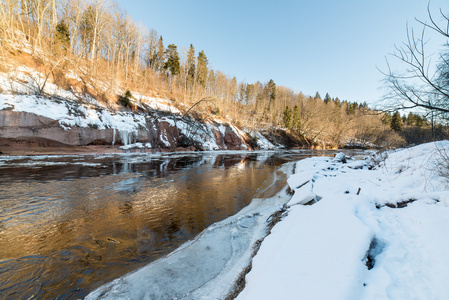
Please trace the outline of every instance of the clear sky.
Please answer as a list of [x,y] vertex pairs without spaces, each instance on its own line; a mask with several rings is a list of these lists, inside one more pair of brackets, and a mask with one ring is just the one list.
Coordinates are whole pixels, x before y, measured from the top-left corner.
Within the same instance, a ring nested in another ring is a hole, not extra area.
[[[212,67],[247,83],[259,81],[266,82],[272,78],[277,85],[286,86],[297,92],[301,91],[307,95],[314,95],[318,91],[323,98],[327,92],[332,97],[361,102],[366,101],[372,106],[381,96],[383,92],[379,89],[383,76],[376,68],[386,69],[385,57],[394,50],[394,44],[400,44],[406,40],[406,24],[421,31],[421,26],[415,21],[415,17],[427,21],[427,0],[299,0],[293,1],[279,0],[275,1],[259,0],[161,0],[155,1],[119,0],[118,2],[132,17],[136,23],[141,22],[150,29],[154,29],[163,37],[165,46],[172,43],[178,46],[181,51],[192,43],[197,51],[204,50]],[[432,0],[430,5],[436,16],[439,8],[449,13],[449,2],[445,0]]]

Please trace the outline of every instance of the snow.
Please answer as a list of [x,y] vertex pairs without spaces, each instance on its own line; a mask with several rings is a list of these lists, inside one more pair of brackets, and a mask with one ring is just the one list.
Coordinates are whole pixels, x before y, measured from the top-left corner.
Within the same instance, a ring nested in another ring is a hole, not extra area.
[[[88,127],[100,129],[113,129],[113,146],[117,140],[117,135],[119,133],[122,143],[126,146],[134,144],[138,136],[143,136],[139,130],[147,130],[151,124],[146,119],[157,118],[141,112],[117,111],[87,95],[81,94],[73,90],[64,90],[46,79],[44,74],[26,66],[9,66],[12,71],[8,73],[0,73],[0,110],[8,109],[10,110],[31,113],[57,120],[61,128],[68,130],[73,127]],[[135,91],[131,91],[133,103],[143,111],[150,110],[173,114],[169,117],[161,117],[158,121],[164,121],[178,128],[181,133],[205,150],[219,150],[227,147],[215,136],[218,131],[223,138],[229,129],[242,139],[242,143],[237,146],[241,149],[249,149],[243,141],[246,133],[233,125],[218,119],[210,119],[203,124],[196,122],[194,126],[189,120],[181,118],[181,112],[171,100],[144,95]],[[273,149],[277,148],[258,132],[254,131],[250,134],[255,137],[260,149]],[[168,140],[166,132],[162,132],[160,138],[161,144],[165,147],[170,147],[174,142]],[[69,70],[66,75],[67,78],[78,80],[79,76],[73,70]],[[104,89],[108,89],[106,84],[98,81],[94,84]],[[116,87],[114,94],[123,95],[124,91]],[[37,94],[46,95],[52,96],[37,96]]]
[[181,114],[181,112],[175,107],[173,105],[170,100],[161,98],[153,97],[149,97],[136,92],[131,92],[131,93],[136,100],[137,98],[139,102],[144,104],[153,109],[160,111],[164,111],[169,112],[175,114]]
[[[209,227],[193,240],[188,242],[172,253],[138,270],[100,287],[88,295],[85,299],[221,299],[233,290],[234,283],[244,268],[250,263],[253,250],[253,245],[267,234],[267,219],[282,207],[289,198],[285,188],[271,198],[263,199],[253,199],[252,203],[235,215],[228,218]],[[267,190],[278,181],[275,175]],[[285,165],[282,170],[287,173],[291,165]]]
[[[101,287],[89,294],[85,299],[224,299],[243,270],[252,261],[252,269],[246,276],[246,286],[236,299],[359,299],[365,300],[384,299],[449,299],[449,236],[449,195],[447,179],[441,176],[438,168],[442,166],[440,151],[449,148],[449,141],[444,141],[370,156],[363,160],[352,159],[341,153],[333,157],[314,157],[283,166],[283,172],[290,175],[288,185],[296,192],[290,199],[285,188],[270,199],[256,199],[239,213],[211,226],[196,238],[169,255]],[[266,237],[269,217],[287,203],[287,212]],[[265,237],[260,249],[252,259],[253,245]]]
[[[371,157],[364,161],[348,160],[345,164],[341,153],[333,159],[318,157],[302,160],[296,164],[295,173],[287,182],[296,191],[291,200],[288,215],[273,228],[272,232],[264,241],[253,261],[251,272],[246,276],[246,286],[237,299],[389,299],[449,299],[449,287],[446,282],[449,277],[449,202],[448,180],[440,175],[437,167],[441,164],[439,152],[441,148],[449,150],[449,141],[422,145]],[[318,201],[310,206],[303,205],[311,200]],[[368,264],[374,264],[372,268],[368,269]]]
[[[114,129],[113,134],[113,145],[116,141],[116,133],[120,134],[121,140],[125,146],[134,144],[139,130],[147,128],[146,116],[144,114],[129,112],[119,112],[108,109],[93,103],[86,104],[75,101],[47,98],[34,95],[24,95],[0,94],[0,110],[7,109],[36,114],[59,121],[59,125],[63,128],[67,130],[72,127],[90,127],[100,129],[104,129],[109,128]],[[214,124],[208,123],[201,125],[197,124],[194,132],[191,125],[176,115],[169,118],[163,117],[158,121],[168,122],[171,126],[176,126],[182,133],[191,138],[198,144],[202,144],[205,150],[216,150],[220,149],[214,134],[216,128]],[[161,140],[165,147],[170,147],[171,144],[167,137],[167,134],[164,129],[161,133]],[[237,133],[236,127],[231,126],[231,130]],[[242,144],[241,149],[247,149],[246,145]],[[220,128],[225,126],[219,125]]]
[[260,149],[269,150],[277,148],[257,130],[246,130],[246,131],[250,137],[254,137],[256,140],[257,144]]

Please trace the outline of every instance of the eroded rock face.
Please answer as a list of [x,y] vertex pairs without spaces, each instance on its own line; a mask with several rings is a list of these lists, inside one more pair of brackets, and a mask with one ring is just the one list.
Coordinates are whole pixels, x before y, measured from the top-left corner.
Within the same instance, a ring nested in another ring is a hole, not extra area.
[[[0,110],[0,152],[7,153],[8,148],[13,144],[33,145],[35,147],[72,147],[96,145],[103,145],[107,146],[118,145],[124,145],[138,142],[140,143],[151,144],[151,149],[156,152],[158,148],[163,151],[174,151],[181,149],[196,150],[205,148],[197,141],[193,141],[192,137],[186,137],[180,129],[165,120],[160,120],[147,117],[146,128],[142,128],[134,132],[121,131],[118,129],[101,129],[90,127],[81,127],[63,128],[58,121],[32,113],[23,112],[19,112],[11,110]],[[248,149],[243,137],[236,133],[230,125],[214,124],[212,131],[216,143],[219,149],[237,150]],[[222,130],[217,129],[220,125]],[[225,127],[224,133],[223,126]]]
[[7,139],[13,139],[17,141],[24,140],[24,141],[37,140],[49,140],[61,145],[73,146],[100,145],[111,144],[113,140],[113,129],[100,130],[95,128],[85,127],[74,127],[66,130],[60,126],[58,121],[31,113],[6,110],[0,110],[0,138]]
[[[226,128],[224,138],[224,142],[227,148],[227,149],[234,150],[240,150],[246,149],[250,148],[248,147],[241,136],[238,135],[231,127],[232,126],[227,125]],[[243,147],[243,145],[246,145],[247,147],[248,148]]]

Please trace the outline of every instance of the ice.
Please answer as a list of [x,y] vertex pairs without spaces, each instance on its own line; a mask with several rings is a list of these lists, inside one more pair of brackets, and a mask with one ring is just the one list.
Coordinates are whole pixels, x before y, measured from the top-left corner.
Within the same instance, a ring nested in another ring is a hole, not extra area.
[[[193,240],[185,244],[171,254],[148,265],[138,270],[101,287],[89,294],[85,299],[222,299],[233,290],[234,283],[244,268],[249,265],[253,252],[253,245],[267,234],[267,221],[272,214],[280,209],[289,198],[285,188],[270,199],[255,199],[239,213],[209,227]],[[286,165],[282,168],[286,173],[290,166]],[[276,183],[274,178],[272,184]]]

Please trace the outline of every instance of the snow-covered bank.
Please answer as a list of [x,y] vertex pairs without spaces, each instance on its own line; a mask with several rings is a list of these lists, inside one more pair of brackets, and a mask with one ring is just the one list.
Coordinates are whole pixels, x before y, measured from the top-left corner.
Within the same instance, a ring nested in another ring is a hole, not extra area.
[[[8,73],[0,73],[0,153],[11,155],[19,154],[14,147],[23,145],[43,147],[64,147],[100,145],[110,146],[119,145],[126,146],[122,150],[138,149],[142,152],[150,152],[162,149],[173,151],[179,148],[194,150],[246,150],[251,148],[266,149],[274,149],[274,145],[258,132],[247,129],[240,129],[218,116],[210,116],[201,120],[184,116],[180,108],[189,109],[183,105],[164,98],[142,95],[132,90],[132,96],[129,100],[133,109],[116,103],[96,100],[92,95],[81,92],[73,86],[68,91],[46,80],[44,74],[27,67],[22,66]],[[117,89],[114,93],[119,97],[126,92]],[[75,80],[80,81],[79,77],[72,75]],[[115,151],[121,152],[116,146]],[[251,142],[252,146],[247,145]]]
[[253,260],[253,268],[246,278],[246,286],[237,299],[440,299],[449,299],[449,234],[449,195],[447,179],[439,175],[437,166],[441,166],[439,149],[449,149],[449,141],[422,145],[389,153],[385,160],[380,156],[360,161],[347,161],[341,156],[335,158],[315,157],[297,162],[295,175],[291,176],[287,182],[296,191],[289,203],[290,207],[288,216],[274,227],[271,234],[264,241],[258,253]]
[[[153,98],[142,104],[138,111],[130,111],[125,109],[115,110],[109,108],[94,100],[89,103],[83,103],[69,99],[38,97],[34,95],[22,95],[0,94],[0,138],[13,140],[17,142],[33,139],[43,139],[56,142],[62,145],[78,146],[95,145],[106,145],[113,146],[117,144],[127,146],[138,143],[146,146],[141,148],[152,149],[174,149],[178,147],[189,147],[194,146],[202,150],[245,150],[249,148],[245,141],[249,139],[248,135],[229,123],[213,119],[202,122],[181,117],[180,112],[163,110],[158,106],[164,99]],[[262,137],[256,137],[260,149],[271,149],[275,147]]]

